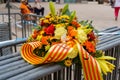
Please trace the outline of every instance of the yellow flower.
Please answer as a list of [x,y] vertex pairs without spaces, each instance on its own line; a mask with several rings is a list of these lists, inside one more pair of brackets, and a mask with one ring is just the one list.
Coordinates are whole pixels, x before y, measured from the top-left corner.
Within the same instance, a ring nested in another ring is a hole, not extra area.
[[87,35],[84,31],[84,30],[79,27],[78,30],[77,28],[78,33],[75,37],[77,38],[80,43],[84,43],[87,39]]
[[61,20],[63,18],[60,16],[59,15],[58,20]]
[[60,39],[61,39],[61,36],[65,34],[67,34],[67,30],[63,27],[58,27],[57,29],[56,27],[55,34],[55,38]]
[[48,15],[46,16],[44,17],[46,18],[50,18],[52,16]]
[[66,25],[63,23],[59,23],[61,24],[56,24],[55,26],[56,28],[63,27]]
[[67,15],[62,15],[61,18],[68,19],[69,19],[69,16]]
[[49,23],[49,21],[50,20],[46,19],[45,18],[44,23]]
[[91,28],[87,28],[90,26],[86,25],[86,26],[81,25],[81,29],[83,29],[86,34],[88,34],[93,30]]
[[44,34],[44,31],[42,31],[41,30],[40,35]]
[[54,18],[52,17],[48,20],[53,21],[54,21]]
[[66,60],[65,60],[64,64],[68,67],[70,67],[72,64],[72,60],[68,59]]
[[56,16],[57,21],[59,18],[59,16]]
[[68,58],[72,58],[72,59],[76,57],[77,57],[78,53],[78,49],[76,44],[75,46],[74,44],[72,52],[68,54]]
[[40,41],[42,37],[42,35],[38,35],[36,39],[36,40]]
[[44,18],[40,18],[40,21],[44,20]]

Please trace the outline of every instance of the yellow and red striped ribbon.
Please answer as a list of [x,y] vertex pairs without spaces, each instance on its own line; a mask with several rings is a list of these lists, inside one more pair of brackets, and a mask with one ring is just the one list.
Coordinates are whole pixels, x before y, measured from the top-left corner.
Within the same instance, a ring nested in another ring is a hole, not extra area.
[[23,45],[21,49],[21,56],[28,62],[32,64],[34,64],[43,63],[40,61],[43,61],[43,58],[38,56],[34,54],[33,55],[33,50],[36,48],[41,46],[41,42],[38,41],[36,42],[27,43],[23,44]]
[[34,49],[41,46],[42,45],[41,42],[37,41],[38,42],[33,42],[27,43],[22,46],[21,55],[26,61],[34,65],[39,64],[49,63],[52,62],[56,62],[64,60],[66,57],[67,59],[67,55],[74,49],[70,47],[66,44],[64,43],[62,43],[53,45],[50,49],[46,54],[44,57],[42,57],[38,56],[33,53]]
[[[51,47],[44,57],[42,57],[38,56],[33,53],[33,50],[38,47],[41,47],[42,43],[41,45],[41,42],[37,41],[38,42],[33,42],[27,43],[22,46],[21,54],[24,59],[28,62],[35,65],[37,64],[41,64],[55,62],[61,61],[67,58],[67,55],[71,53],[73,49],[74,48],[69,47],[67,44],[63,43],[56,44]],[[94,58],[90,55],[89,54],[79,43],[77,40],[73,40],[76,42],[79,52],[80,61],[81,61],[84,73],[85,80],[103,80],[101,73],[100,67],[96,59]]]
[[80,42],[77,42],[76,40],[74,41],[78,44],[77,45],[79,51],[79,55],[82,65],[84,74],[85,80],[103,80],[101,72],[100,67],[96,59],[91,56],[79,43]]

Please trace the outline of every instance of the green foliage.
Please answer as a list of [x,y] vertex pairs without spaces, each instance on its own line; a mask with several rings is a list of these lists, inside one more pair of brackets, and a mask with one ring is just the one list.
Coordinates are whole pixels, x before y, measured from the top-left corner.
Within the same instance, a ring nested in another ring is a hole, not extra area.
[[96,50],[95,56],[96,58],[100,57],[104,55],[104,52],[100,50]]
[[51,1],[50,0],[49,5],[50,11],[53,16],[55,16],[56,15],[54,3]]
[[66,14],[69,9],[69,5],[67,3],[62,10],[62,15]]
[[43,28],[39,25],[36,25],[33,29],[37,30],[41,30]]
[[76,15],[76,11],[72,11],[71,15],[70,16],[69,23],[74,19]]
[[79,63],[82,64],[80,62],[79,55],[73,59],[73,63]]
[[87,28],[89,28],[94,29],[92,30],[96,33],[98,33],[98,29],[97,31],[92,24],[93,21],[85,20],[87,21],[83,20],[78,23],[82,24],[83,26],[87,26]]
[[45,52],[45,47],[44,44],[41,48],[37,48],[32,52],[38,56],[43,57],[44,57],[47,52],[46,50]]

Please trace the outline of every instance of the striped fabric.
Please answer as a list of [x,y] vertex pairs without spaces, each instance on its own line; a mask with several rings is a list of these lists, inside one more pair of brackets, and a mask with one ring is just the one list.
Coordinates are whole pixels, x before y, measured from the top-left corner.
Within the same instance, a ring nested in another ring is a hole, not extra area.
[[34,65],[39,64],[49,63],[52,62],[56,62],[64,60],[66,57],[67,59],[67,55],[74,49],[72,48],[67,45],[63,43],[57,44],[52,46],[45,56],[46,57],[41,57],[36,55],[33,53],[34,49],[41,46],[41,42],[37,41],[39,42],[35,42],[27,43],[22,46],[21,55],[26,61]]
[[[67,58],[67,55],[71,53],[73,49],[74,48],[69,47],[67,44],[63,43],[53,45],[49,50],[44,57],[42,57],[38,56],[33,53],[34,49],[41,46],[42,45],[41,42],[37,41],[38,42],[33,42],[27,43],[22,46],[21,54],[24,59],[28,62],[34,65],[39,64],[43,64],[48,63],[61,61]],[[89,54],[79,43],[79,42],[75,40],[76,43],[79,51],[79,54],[80,60],[82,64],[84,74],[85,80],[103,80],[99,64],[98,64],[97,60],[90,55]]]
[[101,72],[100,67],[96,59],[94,58],[90,55],[89,54],[80,44],[76,41],[78,48],[79,52],[79,56],[82,64],[84,74],[85,80],[103,80]]

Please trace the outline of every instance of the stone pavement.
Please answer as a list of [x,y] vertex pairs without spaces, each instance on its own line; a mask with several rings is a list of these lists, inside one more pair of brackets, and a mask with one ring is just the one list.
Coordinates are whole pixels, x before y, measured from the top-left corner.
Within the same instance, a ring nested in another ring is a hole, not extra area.
[[[76,11],[78,18],[80,21],[83,20],[91,20],[93,21],[93,25],[96,29],[101,30],[111,27],[115,26],[119,26],[120,28],[120,13],[119,16],[118,21],[115,21],[114,18],[114,10],[115,9],[111,8],[111,6],[107,4],[108,5],[104,4],[99,4],[96,2],[88,2],[87,4],[79,3],[71,3],[70,2],[69,7],[71,11],[74,10]],[[41,4],[44,8],[45,6],[45,15],[49,13],[49,3],[47,2],[42,2]],[[7,12],[7,9],[5,8],[5,4],[0,4],[0,13],[3,12]],[[55,2],[55,6],[57,10],[58,9],[62,8],[65,4],[56,4]],[[11,9],[11,12],[20,12],[20,10],[16,9]],[[18,7],[19,7],[20,3],[11,3],[13,4]],[[33,3],[29,3],[32,5],[33,5]]]

